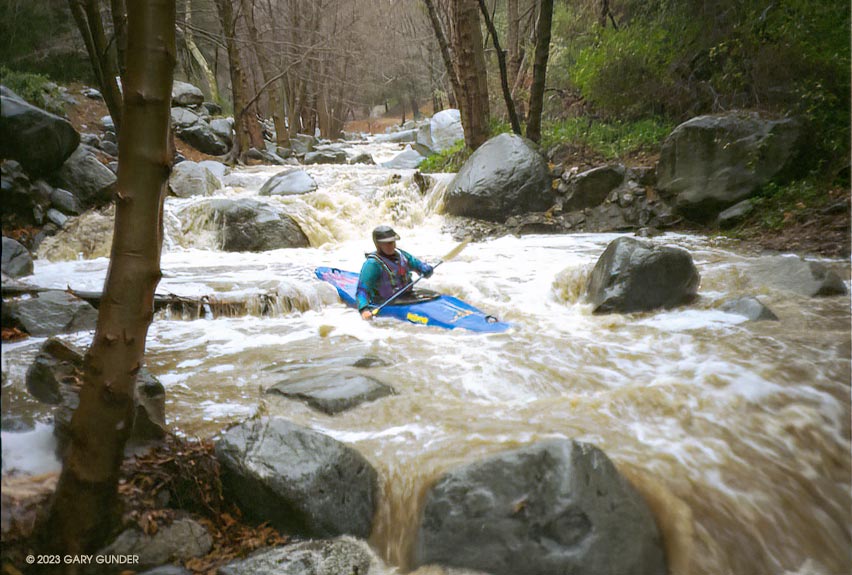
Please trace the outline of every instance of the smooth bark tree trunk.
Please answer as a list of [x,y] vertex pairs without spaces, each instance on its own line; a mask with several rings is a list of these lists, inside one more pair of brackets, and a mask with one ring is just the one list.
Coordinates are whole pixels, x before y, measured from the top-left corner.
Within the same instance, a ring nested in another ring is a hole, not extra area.
[[516,112],[509,84],[505,54],[501,48],[498,40],[497,31],[489,14],[484,0],[478,0],[479,6],[491,36],[497,57],[500,74],[502,92],[513,132],[518,135],[522,135],[521,127]]
[[[175,0],[128,2],[128,55],[124,97],[124,127],[119,138],[120,159],[117,184],[115,226],[110,261],[93,341],[85,357],[80,401],[71,421],[71,441],[46,525],[48,542],[59,552],[74,555],[93,552],[102,546],[119,519],[118,478],[125,445],[133,423],[136,376],[142,365],[147,334],[153,315],[154,292],[161,276],[160,258],[163,235],[162,210],[172,158],[168,147],[172,78],[175,62]],[[79,565],[64,565],[65,573],[76,573]]]
[[477,0],[453,0],[452,10],[454,61],[457,71],[461,89],[458,99],[466,146],[473,151],[488,139],[488,130],[489,107],[487,85],[487,76]]
[[117,63],[119,74],[122,78],[125,74],[126,68],[127,34],[127,17],[125,0],[110,0],[111,12],[113,24],[113,32],[114,36],[113,43],[115,46]]
[[216,75],[210,67],[206,59],[198,47],[194,40],[194,35],[192,29],[192,7],[191,0],[185,0],[185,16],[184,39],[188,51],[201,69],[209,88],[210,92],[211,100],[219,104],[221,102]]
[[543,100],[545,88],[546,74],[550,43],[553,5],[553,0],[541,0],[539,18],[538,22],[533,69],[533,81],[530,92],[530,103],[526,137],[535,142],[539,142],[541,138],[541,120],[543,109]]

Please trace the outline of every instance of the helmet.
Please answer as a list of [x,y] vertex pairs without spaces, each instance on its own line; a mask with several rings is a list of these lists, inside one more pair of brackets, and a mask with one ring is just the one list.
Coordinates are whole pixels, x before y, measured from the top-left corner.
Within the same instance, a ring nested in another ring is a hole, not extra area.
[[380,225],[373,230],[372,235],[374,243],[398,241],[400,237],[389,225]]

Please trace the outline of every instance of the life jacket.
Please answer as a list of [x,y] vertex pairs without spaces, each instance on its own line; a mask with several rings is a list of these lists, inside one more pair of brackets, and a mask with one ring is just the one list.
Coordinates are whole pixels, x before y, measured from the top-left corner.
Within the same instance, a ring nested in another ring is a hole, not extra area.
[[393,295],[411,281],[411,274],[407,259],[401,250],[397,250],[398,262],[388,258],[376,251],[367,254],[367,258],[376,260],[382,267],[383,271],[376,287],[378,294],[382,301],[386,300]]

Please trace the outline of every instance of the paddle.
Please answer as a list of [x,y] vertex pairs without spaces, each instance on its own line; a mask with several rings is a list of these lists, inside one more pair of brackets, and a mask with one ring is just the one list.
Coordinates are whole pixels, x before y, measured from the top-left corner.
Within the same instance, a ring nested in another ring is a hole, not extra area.
[[[371,314],[375,317],[380,311],[412,287],[423,278],[423,276],[419,276],[404,286],[379,306],[371,310]],[[454,248],[440,259],[433,267],[433,271],[441,264],[454,258],[463,250],[470,241],[470,238],[466,238]]]

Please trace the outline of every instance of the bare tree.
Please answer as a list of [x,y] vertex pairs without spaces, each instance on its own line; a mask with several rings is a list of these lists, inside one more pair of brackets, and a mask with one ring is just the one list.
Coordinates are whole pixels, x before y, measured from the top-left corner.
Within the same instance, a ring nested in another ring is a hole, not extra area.
[[451,11],[453,30],[453,62],[458,75],[461,91],[458,101],[467,147],[473,151],[488,139],[488,130],[489,106],[487,84],[487,76],[477,0],[453,0]]
[[510,89],[505,54],[500,46],[498,38],[498,33],[491,17],[488,12],[484,0],[478,0],[481,12],[491,36],[497,57],[500,75],[502,92],[512,128],[513,132],[518,135],[522,134]]
[[530,93],[530,108],[526,134],[531,141],[539,142],[541,138],[541,120],[543,109],[543,101],[545,86],[547,63],[549,56],[549,49],[551,34],[553,0],[540,0],[540,10],[536,33],[536,41],[533,74],[533,81]]
[[[121,92],[118,85],[119,68],[106,37],[103,21],[98,0],[68,0],[70,9],[84,42],[95,77],[98,83],[117,132],[120,133],[120,128],[122,123]],[[114,4],[121,4],[117,0]],[[118,20],[122,20],[119,15]]]
[[[161,276],[160,259],[163,235],[162,210],[172,158],[168,144],[172,77],[175,60],[175,0],[128,2],[127,73],[124,82],[124,127],[119,138],[120,161],[117,182],[115,228],[110,261],[93,341],[86,355],[79,405],[71,421],[71,441],[46,525],[51,546],[64,554],[92,553],[101,546],[119,518],[118,486],[119,468],[133,421],[135,382],[143,361],[147,332],[153,317],[154,292]],[[75,573],[79,566],[65,565],[66,573]]]

